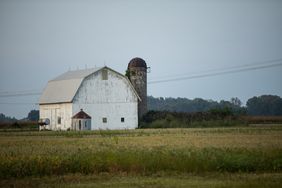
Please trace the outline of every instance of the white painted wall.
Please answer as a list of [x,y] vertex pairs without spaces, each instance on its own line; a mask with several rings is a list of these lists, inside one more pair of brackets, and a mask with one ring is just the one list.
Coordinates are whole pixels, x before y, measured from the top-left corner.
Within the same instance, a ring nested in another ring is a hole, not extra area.
[[[46,129],[53,130],[66,130],[69,128],[71,128],[71,118],[73,113],[72,110],[72,103],[63,103],[61,104],[40,104],[39,107],[40,114],[40,119],[44,119],[47,118],[50,120],[50,125],[46,126]],[[58,117],[61,117],[61,124],[58,124]]]
[[[85,112],[91,116],[91,130],[104,129],[133,129],[138,127],[138,115],[137,111],[138,99],[133,90],[128,80],[122,76],[108,69],[108,80],[102,80],[102,71],[99,71],[89,76],[84,80],[74,98],[73,103],[72,110],[74,114],[79,112],[81,108]],[[103,124],[103,118],[107,118],[107,122]],[[124,122],[121,122],[121,118],[124,118]]]
[[[64,130],[71,129],[72,120],[72,116],[79,112],[81,108],[82,110],[91,116],[91,130],[104,129],[133,129],[138,127],[138,98],[133,88],[125,77],[117,73],[106,68],[108,72],[108,80],[102,80],[102,72],[101,70],[85,78],[78,90],[73,100],[73,103],[51,104],[40,104],[40,119],[50,118],[50,125],[45,128],[53,130]],[[58,117],[61,117],[61,124],[58,124]],[[107,118],[107,122],[103,122],[103,118]],[[120,118],[125,118],[123,123]]]

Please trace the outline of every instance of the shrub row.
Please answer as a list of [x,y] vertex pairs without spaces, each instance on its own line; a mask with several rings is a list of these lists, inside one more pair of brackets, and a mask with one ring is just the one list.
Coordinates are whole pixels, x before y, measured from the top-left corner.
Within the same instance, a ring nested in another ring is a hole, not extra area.
[[0,130],[7,130],[11,129],[16,130],[39,130],[38,122],[32,121],[17,121],[15,122],[0,122]]
[[222,127],[227,126],[244,125],[245,122],[237,116],[233,115],[231,111],[227,109],[215,109],[208,112],[185,113],[178,112],[158,111],[150,111],[141,118],[140,124],[140,128],[175,128],[198,127]]
[[278,123],[278,124],[282,123],[282,116],[241,116],[240,119],[250,124],[261,124],[274,123]]

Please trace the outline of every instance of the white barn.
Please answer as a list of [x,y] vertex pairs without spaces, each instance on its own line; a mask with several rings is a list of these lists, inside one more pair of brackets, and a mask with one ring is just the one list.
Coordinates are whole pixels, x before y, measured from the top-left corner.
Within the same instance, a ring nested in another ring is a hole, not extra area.
[[69,71],[61,75],[54,79],[49,81],[39,100],[40,120],[46,120],[50,122],[49,125],[43,127],[50,130],[67,130],[72,129],[72,117],[83,109],[83,111],[91,116],[91,130],[104,129],[133,129],[138,127],[138,101],[141,100],[131,83],[127,77],[107,67],[102,68],[86,69],[85,70]]

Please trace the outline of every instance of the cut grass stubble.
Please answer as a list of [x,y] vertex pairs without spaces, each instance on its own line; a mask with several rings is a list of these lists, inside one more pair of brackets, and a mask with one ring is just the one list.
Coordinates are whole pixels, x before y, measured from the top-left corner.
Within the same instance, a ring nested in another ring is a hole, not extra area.
[[118,173],[122,172],[136,174],[151,174],[162,171],[174,172],[191,172],[195,173],[212,172],[280,172],[282,169],[282,150],[273,150],[263,151],[252,149],[253,150],[237,149],[227,149],[211,148],[195,149],[197,148],[168,150],[159,148],[148,150],[134,150],[130,149],[118,150],[113,149],[109,150],[96,151],[96,152],[85,150],[68,155],[40,156],[9,156],[0,159],[0,177],[4,178],[13,177],[36,176],[52,175],[57,174],[59,175],[71,173],[96,174],[104,172],[113,173]]
[[[60,175],[72,173],[91,174],[110,173],[117,174],[122,173],[131,174],[148,175],[162,172],[193,173],[220,172],[246,172],[271,173],[276,172],[280,173],[282,170],[281,128],[277,127],[273,128],[267,128],[263,129],[261,128],[240,128],[236,129],[230,128],[222,129],[190,129],[144,130],[109,132],[101,132],[73,133],[69,134],[56,132],[40,133],[33,132],[31,137],[26,133],[22,134],[16,133],[10,133],[10,137],[5,133],[0,134],[0,178],[26,177],[31,176]],[[199,140],[204,144],[198,146]],[[218,139],[221,139],[222,145]]]

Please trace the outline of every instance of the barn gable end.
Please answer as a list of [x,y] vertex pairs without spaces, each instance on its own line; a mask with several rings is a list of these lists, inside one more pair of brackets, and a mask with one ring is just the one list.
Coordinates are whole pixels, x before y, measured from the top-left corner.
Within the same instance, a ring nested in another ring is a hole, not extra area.
[[[73,100],[73,111],[77,111],[82,108],[88,112],[92,117],[92,129],[128,129],[137,128],[138,124],[137,110],[137,106],[139,98],[136,92],[129,81],[126,77],[106,67],[86,77],[80,86]],[[108,74],[106,76],[102,74]]]

